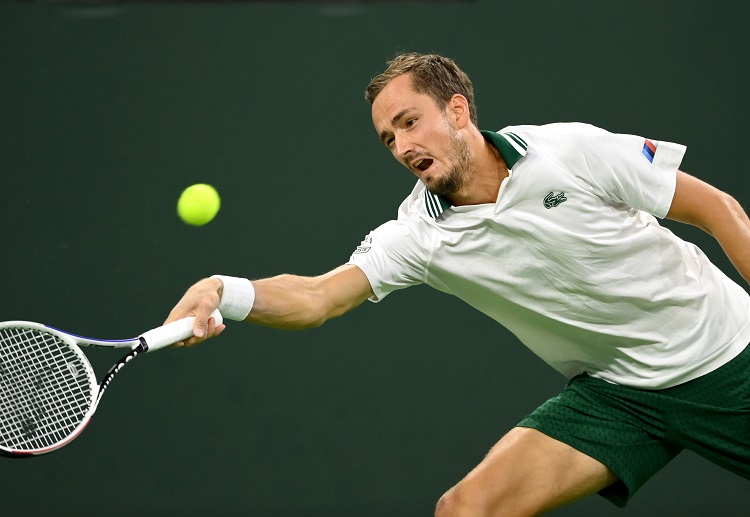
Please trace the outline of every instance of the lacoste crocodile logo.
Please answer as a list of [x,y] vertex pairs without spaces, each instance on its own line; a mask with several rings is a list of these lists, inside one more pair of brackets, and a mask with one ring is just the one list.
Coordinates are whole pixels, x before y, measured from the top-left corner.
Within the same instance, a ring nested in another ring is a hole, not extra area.
[[558,194],[554,194],[554,192],[550,192],[544,199],[544,204],[545,208],[549,209],[557,206],[563,202],[567,200],[563,191]]

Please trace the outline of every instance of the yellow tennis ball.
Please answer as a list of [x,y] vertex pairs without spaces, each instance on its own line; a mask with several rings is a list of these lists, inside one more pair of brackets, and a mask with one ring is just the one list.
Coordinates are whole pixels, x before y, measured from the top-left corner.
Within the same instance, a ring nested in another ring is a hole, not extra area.
[[195,226],[201,226],[211,221],[219,211],[221,202],[220,197],[215,188],[207,184],[194,184],[183,191],[178,200],[177,207],[177,212],[180,218],[187,224]]

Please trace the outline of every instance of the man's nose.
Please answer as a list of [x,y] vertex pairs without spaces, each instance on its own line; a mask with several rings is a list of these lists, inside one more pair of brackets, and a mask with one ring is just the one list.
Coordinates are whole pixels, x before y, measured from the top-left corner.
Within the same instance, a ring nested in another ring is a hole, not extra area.
[[402,136],[395,136],[394,147],[394,151],[399,158],[405,158],[409,153],[413,151],[413,146],[412,142],[408,139]]

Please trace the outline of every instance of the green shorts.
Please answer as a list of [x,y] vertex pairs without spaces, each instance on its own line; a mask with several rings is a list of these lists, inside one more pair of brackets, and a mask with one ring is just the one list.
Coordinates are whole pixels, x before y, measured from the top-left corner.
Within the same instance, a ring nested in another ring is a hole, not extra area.
[[677,386],[660,390],[645,390],[615,385],[583,374],[572,378],[560,395],[549,400],[520,422],[518,426],[532,428],[569,445],[608,466],[621,480],[599,493],[617,506],[624,507],[633,495],[644,483],[684,449],[691,450],[728,470],[750,479],[750,345],[739,356],[710,374]]

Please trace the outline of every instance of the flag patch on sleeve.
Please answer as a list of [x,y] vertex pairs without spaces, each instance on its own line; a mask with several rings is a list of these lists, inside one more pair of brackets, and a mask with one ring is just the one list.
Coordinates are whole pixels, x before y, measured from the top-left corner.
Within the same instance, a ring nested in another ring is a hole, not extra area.
[[656,145],[651,141],[646,138],[643,146],[642,153],[652,164],[655,155],[656,149]]

